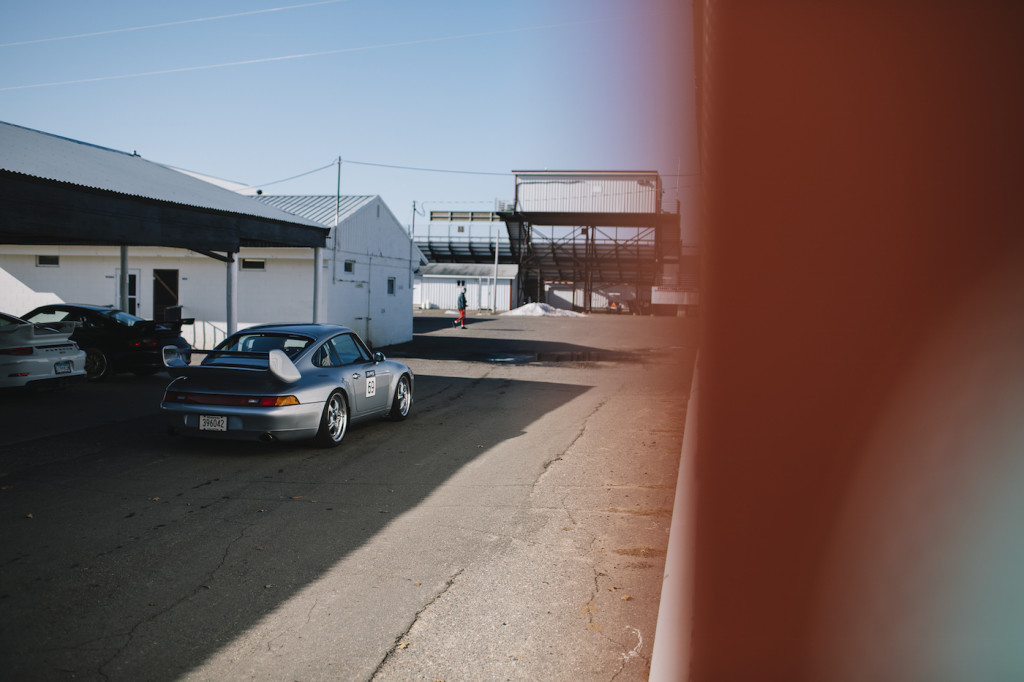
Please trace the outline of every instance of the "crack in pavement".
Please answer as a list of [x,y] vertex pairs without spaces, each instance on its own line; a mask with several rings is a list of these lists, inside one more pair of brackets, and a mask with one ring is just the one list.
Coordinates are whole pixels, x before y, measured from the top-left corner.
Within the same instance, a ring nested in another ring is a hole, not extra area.
[[401,649],[403,643],[410,632],[415,626],[423,614],[435,604],[450,589],[466,569],[464,567],[458,569],[446,582],[442,589],[429,601],[415,613],[410,623],[406,629],[396,637],[392,646],[386,653],[370,677],[371,681],[376,678],[383,670],[385,666],[395,653]]
[[213,576],[223,568],[234,545],[247,536],[247,532],[251,525],[247,525],[240,529],[238,536],[231,540],[227,545],[218,564],[207,573],[204,579],[191,591],[185,594],[177,600],[134,624],[127,632],[120,635],[126,637],[124,644],[117,648],[111,656],[97,666],[97,673],[106,679],[110,678],[104,671],[129,648],[139,628],[171,612],[183,603],[192,599],[204,589],[208,589]]
[[557,462],[562,461],[566,454],[569,453],[586,432],[589,423],[592,419],[607,403],[607,399],[600,401],[594,408],[582,421],[579,430],[570,442],[566,446],[564,450],[545,462],[543,466],[543,471],[541,475],[534,484],[535,489],[553,464]]

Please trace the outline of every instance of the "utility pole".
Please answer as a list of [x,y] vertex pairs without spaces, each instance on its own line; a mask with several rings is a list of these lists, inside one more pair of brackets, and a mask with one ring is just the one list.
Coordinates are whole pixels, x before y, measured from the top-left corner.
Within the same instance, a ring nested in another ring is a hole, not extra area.
[[409,258],[410,267],[409,268],[409,289],[411,293],[413,289],[413,272],[415,268],[413,265],[414,245],[415,220],[416,214],[416,201],[413,199],[412,206],[412,215],[409,236],[410,241]]
[[339,236],[340,212],[340,198],[342,158],[339,156],[337,160],[338,167],[337,171],[336,204],[334,228],[332,232],[333,237],[332,248],[333,253],[332,260],[332,283],[337,283],[337,260]]

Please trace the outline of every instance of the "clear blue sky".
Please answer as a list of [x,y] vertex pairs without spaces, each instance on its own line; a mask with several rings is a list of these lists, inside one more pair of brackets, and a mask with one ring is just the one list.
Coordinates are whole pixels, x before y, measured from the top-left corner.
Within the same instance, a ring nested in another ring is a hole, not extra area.
[[[665,143],[665,135],[693,136],[691,36],[665,32],[676,11],[689,18],[689,3],[672,0],[478,0],[433,2],[409,0],[180,0],[162,3],[133,0],[35,0],[5,4],[0,31],[0,120],[140,155],[150,160],[246,184],[270,183],[321,168],[342,157],[341,193],[381,195],[403,225],[409,225],[413,200],[427,209],[491,209],[495,199],[513,198],[512,170],[660,170],[670,197],[683,185],[679,198],[687,201],[694,178],[674,176],[695,172],[692,147]],[[265,186],[267,194],[334,194],[337,182],[336,166],[291,181]],[[476,173],[443,173],[381,168],[367,163]]]

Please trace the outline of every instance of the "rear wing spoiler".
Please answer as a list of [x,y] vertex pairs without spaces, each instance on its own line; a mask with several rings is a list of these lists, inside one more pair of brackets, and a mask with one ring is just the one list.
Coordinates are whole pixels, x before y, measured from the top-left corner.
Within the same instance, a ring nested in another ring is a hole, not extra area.
[[179,320],[169,320],[165,321],[151,320],[144,320],[137,323],[134,327],[144,334],[152,334],[162,330],[166,330],[171,331],[180,335],[182,326],[194,324],[194,318],[186,318]]
[[[277,379],[286,383],[296,383],[302,376],[289,357],[281,350],[275,349],[265,353],[257,353],[230,351],[210,351],[219,355],[235,355],[247,357],[268,357],[268,370],[253,370],[248,369],[244,371],[268,371]],[[236,368],[199,366],[191,366],[186,362],[177,346],[168,345],[163,347],[162,352],[163,363],[171,375],[176,377],[210,370],[225,371],[237,371]]]
[[76,322],[48,322],[33,324],[34,323],[17,324],[0,327],[0,339],[13,345],[21,343],[31,344],[35,341],[44,341],[50,343],[59,343],[68,340],[80,323]]

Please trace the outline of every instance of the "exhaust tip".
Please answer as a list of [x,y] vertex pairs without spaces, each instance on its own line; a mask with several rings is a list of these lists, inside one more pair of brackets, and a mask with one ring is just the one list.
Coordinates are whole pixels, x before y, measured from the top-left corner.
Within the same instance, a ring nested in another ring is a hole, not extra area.
[[259,435],[259,440],[266,443],[273,442],[275,438],[272,433],[267,432]]

